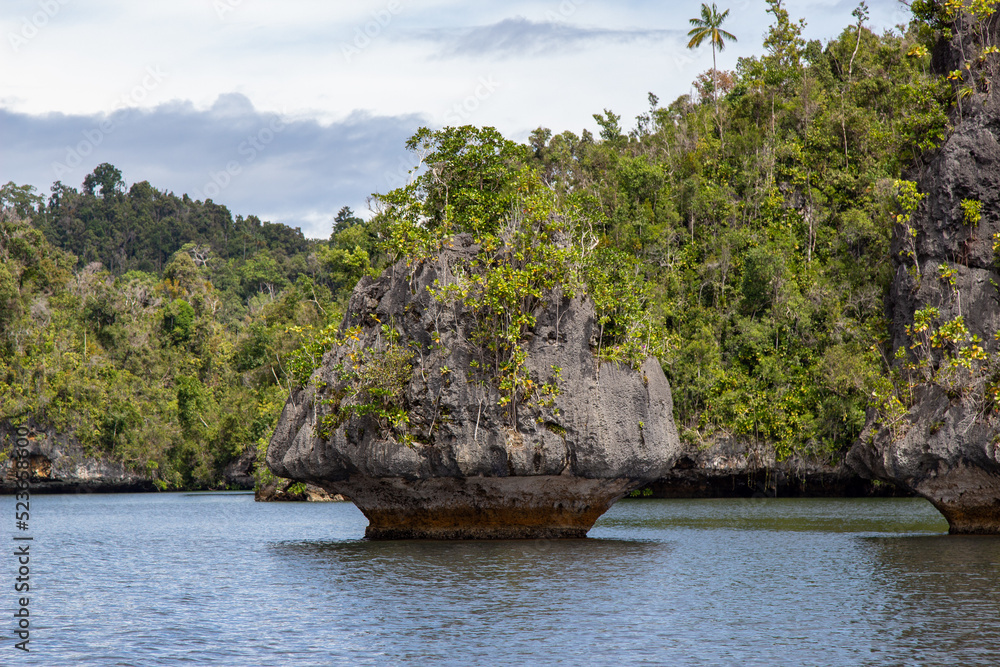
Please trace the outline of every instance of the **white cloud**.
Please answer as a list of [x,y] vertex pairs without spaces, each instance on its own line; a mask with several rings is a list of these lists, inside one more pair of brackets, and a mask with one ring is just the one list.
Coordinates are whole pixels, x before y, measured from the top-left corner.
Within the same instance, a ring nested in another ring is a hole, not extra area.
[[[700,1],[665,3],[659,0],[485,0],[476,4],[451,0],[369,0],[347,3],[318,0],[175,0],[159,3],[118,0],[6,0],[0,6],[0,52],[5,74],[0,89],[0,182],[13,180],[46,189],[53,179],[51,164],[117,108],[138,109],[66,182],[76,184],[98,161],[112,161],[130,178],[181,192],[203,187],[210,171],[226,165],[255,124],[276,113],[289,121],[289,129],[216,198],[242,213],[270,212],[277,219],[317,220],[327,206],[362,204],[367,193],[385,187],[384,173],[397,171],[405,137],[421,123],[494,125],[513,138],[522,140],[533,127],[546,126],[557,131],[595,129],[591,114],[611,107],[627,123],[646,108],[646,92],[655,92],[664,104],[689,91],[692,79],[712,65],[710,49],[686,50],[687,19],[698,14]],[[732,68],[738,57],[757,54],[769,20],[763,0],[733,1],[727,28],[740,38],[720,56],[719,67]],[[806,16],[808,38],[832,38],[852,22],[853,1],[785,0],[792,17]],[[907,18],[896,0],[871,0],[872,24],[887,29]],[[46,6],[57,9],[35,21]]]

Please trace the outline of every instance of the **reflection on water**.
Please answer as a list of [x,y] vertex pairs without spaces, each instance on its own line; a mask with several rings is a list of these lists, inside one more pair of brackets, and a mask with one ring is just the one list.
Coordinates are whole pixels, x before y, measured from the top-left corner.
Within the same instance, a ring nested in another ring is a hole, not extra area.
[[608,539],[554,540],[533,540],[473,541],[294,541],[271,544],[270,548],[280,556],[304,558],[351,571],[361,570],[373,574],[390,573],[394,570],[419,571],[428,577],[451,579],[457,576],[471,582],[498,577],[548,577],[563,572],[598,567],[609,572],[623,571],[633,574],[656,561],[671,547],[667,544],[648,540],[633,541]]
[[[472,599],[482,597],[494,605],[502,598],[511,604],[535,607],[555,601],[557,595],[537,600],[531,596],[543,592],[555,582],[572,589],[602,587],[647,577],[651,569],[668,557],[671,545],[656,542],[611,540],[528,541],[477,541],[452,543],[427,541],[409,542],[289,542],[272,545],[271,550],[287,567],[313,574],[318,573],[340,586],[357,591],[360,598],[384,597],[388,591],[403,597],[419,595],[418,605],[426,609],[429,599],[435,599],[440,595]],[[365,583],[380,582],[378,587],[366,589]]]
[[707,530],[798,531],[844,532],[851,533],[878,532],[906,533],[947,532],[948,526],[943,517],[926,501],[906,498],[888,499],[749,498],[745,499],[710,499],[657,501],[645,500],[637,502],[628,514],[611,513],[602,520],[600,525],[644,530],[678,528],[687,528]]
[[[352,504],[255,504],[250,496],[237,494],[40,496],[33,505],[33,657],[41,665],[175,665],[180,663],[226,665],[540,664],[761,665],[1000,665],[1000,539],[945,536],[947,525],[926,501],[911,499],[841,500],[640,500],[619,502],[591,531],[591,539],[562,541],[370,542],[361,539],[366,521]],[[0,625],[0,643],[11,643],[8,626]]]
[[[404,635],[423,660],[447,660],[454,645],[478,647],[500,658],[505,655],[520,656],[516,662],[530,662],[560,637],[600,623],[601,616],[629,602],[629,590],[656,577],[655,567],[669,557],[670,544],[646,541],[603,540],[527,541],[409,542],[288,542],[271,545],[272,553],[284,563],[290,576],[322,577],[332,589],[351,592],[350,599],[339,602],[351,607],[352,613]],[[584,657],[568,646],[567,656]],[[586,605],[581,607],[581,593],[586,591]]]

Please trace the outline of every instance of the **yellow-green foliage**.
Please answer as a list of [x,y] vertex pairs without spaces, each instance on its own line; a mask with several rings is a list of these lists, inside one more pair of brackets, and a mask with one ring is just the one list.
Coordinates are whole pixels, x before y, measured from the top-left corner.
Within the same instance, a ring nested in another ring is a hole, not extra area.
[[493,383],[511,424],[516,423],[519,406],[538,397],[545,382],[527,372],[527,340],[536,323],[537,310],[548,302],[585,294],[593,301],[598,318],[596,355],[601,359],[637,366],[648,356],[663,352],[663,336],[648,311],[649,297],[642,265],[632,256],[602,245],[592,231],[593,221],[586,209],[561,200],[543,183],[537,170],[526,163],[523,148],[499,136],[494,130],[465,127],[432,132],[422,129],[409,144],[432,152],[425,159],[435,167],[416,182],[379,198],[382,211],[375,222],[388,256],[413,262],[442,250],[457,233],[471,233],[480,250],[473,257],[449,268],[454,277],[432,289],[440,303],[456,302],[472,322],[466,338],[474,352],[473,366],[480,381]]
[[915,389],[920,385],[932,384],[940,387],[953,397],[968,396],[978,392],[984,411],[996,410],[1000,384],[1000,376],[996,377],[996,359],[990,359],[979,336],[970,333],[962,316],[943,321],[938,307],[928,306],[915,311],[912,324],[904,328],[911,344],[897,349],[895,357],[896,364],[888,377],[880,380],[873,396],[873,406],[877,410],[880,423],[898,437],[905,431],[907,410],[913,405]]
[[978,225],[981,219],[982,207],[982,202],[977,200],[967,199],[963,199],[960,203],[963,215],[963,223],[968,226],[974,226]]
[[[512,419],[520,405],[543,403],[558,380],[531,376],[524,368],[525,339],[534,323],[534,308],[551,294],[590,295],[598,315],[594,352],[601,360],[637,364],[649,353],[660,358],[671,382],[678,425],[694,441],[731,437],[775,452],[840,454],[858,437],[870,405],[900,429],[914,382],[934,381],[959,394],[972,382],[1000,383],[964,323],[925,313],[911,333],[920,344],[896,363],[887,344],[882,302],[895,271],[889,243],[896,229],[905,265],[919,281],[913,217],[923,195],[899,176],[945,138],[953,105],[960,116],[987,91],[1000,62],[989,26],[997,3],[985,0],[913,1],[914,23],[904,32],[873,32],[862,10],[840,36],[825,43],[804,39],[801,25],[780,3],[768,0],[771,25],[756,57],[740,58],[735,71],[703,76],[698,92],[661,106],[655,94],[630,131],[610,109],[596,116],[600,135],[537,128],[523,146],[488,128],[421,129],[408,143],[426,166],[410,185],[374,198],[377,215],[368,223],[341,208],[329,241],[308,241],[289,228],[231,215],[224,206],[181,199],[140,182],[128,189],[116,168],[100,164],[80,192],[57,183],[48,202],[12,183],[0,190],[4,216],[0,230],[0,409],[4,418],[28,413],[101,449],[152,470],[163,485],[218,484],[220,467],[241,449],[266,443],[286,392],[307,382],[327,348],[345,342],[334,326],[353,282],[403,258],[413,267],[462,232],[472,234],[482,251],[435,294],[463,309],[475,320],[469,334],[482,382],[492,382]],[[406,376],[408,343],[383,340],[382,347],[354,350],[358,373],[343,382],[344,404],[367,405],[390,431],[405,423],[395,390]],[[938,35],[961,34],[965,60],[950,80],[929,73],[931,47]],[[960,218],[972,226],[984,212],[968,199]],[[120,239],[134,233],[136,243],[121,250]],[[939,276],[950,283],[954,268],[944,267]],[[13,213],[33,224],[11,222]]]
[[[223,298],[211,285],[208,267],[197,267],[184,250],[167,265],[163,278],[136,270],[117,277],[96,264],[74,269],[75,258],[52,247],[34,225],[7,212],[0,213],[0,290],[6,285],[0,328],[0,420],[31,418],[38,424],[77,439],[91,455],[114,458],[151,477],[160,488],[220,487],[223,467],[251,447],[266,442],[287,393],[283,359],[297,343],[295,335],[283,333],[287,322],[309,327],[321,319],[322,302],[305,300],[306,284],[290,288],[259,311],[227,326],[221,322]],[[315,295],[314,285],[307,287],[310,299]]]
[[407,429],[409,418],[404,402],[405,390],[411,378],[414,352],[402,343],[394,323],[380,324],[379,334],[371,345],[363,346],[361,340],[362,330],[358,327],[351,328],[340,334],[333,333],[326,344],[331,348],[340,348],[342,361],[333,367],[334,381],[332,385],[317,379],[317,388],[323,398],[318,399],[325,413],[320,420],[318,434],[327,439],[333,430],[352,417],[371,417],[376,423],[383,437],[394,436],[407,445],[413,440]]

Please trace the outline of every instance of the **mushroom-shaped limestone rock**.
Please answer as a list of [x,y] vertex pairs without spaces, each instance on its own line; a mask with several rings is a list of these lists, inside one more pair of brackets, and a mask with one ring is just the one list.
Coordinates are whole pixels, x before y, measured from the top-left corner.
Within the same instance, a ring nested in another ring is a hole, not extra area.
[[594,344],[597,335],[594,306],[585,296],[566,297],[556,289],[534,304],[531,327],[518,348],[524,352],[519,365],[502,367],[469,308],[448,295],[447,286],[460,282],[456,267],[466,266],[479,250],[469,235],[460,235],[433,257],[389,268],[377,279],[364,278],[353,291],[337,340],[305,386],[292,392],[268,447],[267,465],[278,476],[314,484],[351,499],[371,522],[365,534],[371,538],[529,538],[584,537],[599,516],[625,494],[663,476],[679,455],[680,446],[673,420],[671,390],[659,364],[649,357],[639,367],[599,360]]

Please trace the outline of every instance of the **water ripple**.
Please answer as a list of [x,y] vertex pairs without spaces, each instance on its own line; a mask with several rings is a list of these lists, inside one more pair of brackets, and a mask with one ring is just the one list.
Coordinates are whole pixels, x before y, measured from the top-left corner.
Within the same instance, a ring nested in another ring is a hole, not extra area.
[[[36,531],[32,554],[32,657],[38,665],[468,665],[475,664],[616,665],[986,665],[1000,662],[1000,539],[947,537],[941,517],[924,501],[909,499],[857,500],[641,500],[620,502],[591,530],[591,539],[559,541],[371,542],[359,539],[367,522],[351,504],[255,504],[247,494],[108,495],[38,497],[32,508]],[[1,642],[13,643],[8,626],[0,628]]]

